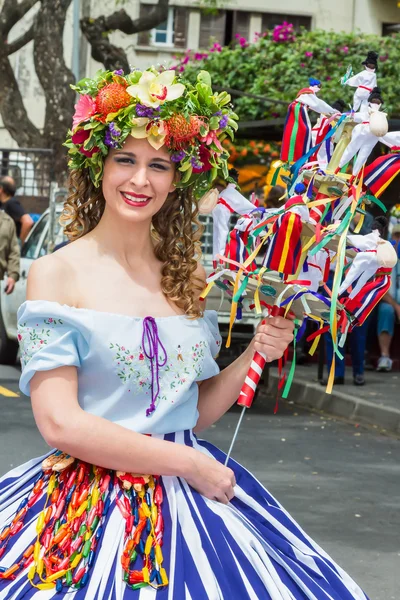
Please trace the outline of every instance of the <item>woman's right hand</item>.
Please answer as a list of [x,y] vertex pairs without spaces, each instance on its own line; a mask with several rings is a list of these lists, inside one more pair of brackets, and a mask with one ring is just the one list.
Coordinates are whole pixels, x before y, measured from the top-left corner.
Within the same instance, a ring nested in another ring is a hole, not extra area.
[[236,482],[235,476],[233,471],[219,462],[215,459],[209,457],[200,451],[190,448],[186,448],[191,454],[189,464],[191,465],[188,470],[183,476],[187,483],[202,495],[212,500],[216,500],[222,503],[227,504],[235,496],[234,489]]

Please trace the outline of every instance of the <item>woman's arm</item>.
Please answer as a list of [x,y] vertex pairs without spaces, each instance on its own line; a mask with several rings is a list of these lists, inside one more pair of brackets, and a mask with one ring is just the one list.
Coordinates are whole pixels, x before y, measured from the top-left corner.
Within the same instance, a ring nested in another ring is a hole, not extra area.
[[190,470],[191,464],[190,452],[182,451],[182,446],[164,440],[154,439],[132,431],[102,418],[83,411],[77,402],[78,384],[76,367],[67,366],[48,371],[37,372],[31,380],[31,399],[34,416],[38,427],[43,437],[48,444],[86,462],[107,468],[129,472],[138,473],[182,476]]
[[219,374],[207,380],[203,381],[199,387],[199,399],[198,403],[199,417],[194,432],[202,431],[218,420],[237,400],[255,351],[263,352],[267,357],[268,363],[281,357],[289,344],[293,339],[294,324],[291,320],[280,317],[273,317],[265,324],[259,325],[256,335],[244,353]]

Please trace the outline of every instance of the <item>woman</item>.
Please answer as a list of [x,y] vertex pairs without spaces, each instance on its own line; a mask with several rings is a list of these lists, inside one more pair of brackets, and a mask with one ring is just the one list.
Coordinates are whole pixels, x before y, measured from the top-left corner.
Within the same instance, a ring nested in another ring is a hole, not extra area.
[[29,276],[28,299],[18,312],[23,369],[20,389],[30,395],[37,426],[50,446],[60,449],[11,471],[0,480],[0,550],[1,554],[0,599],[70,597],[93,599],[171,598],[179,599],[256,598],[366,598],[358,586],[315,545],[253,476],[232,460],[226,468],[223,453],[209,443],[198,441],[196,434],[218,420],[236,400],[255,349],[266,353],[269,361],[280,357],[293,337],[293,324],[278,317],[259,327],[256,336],[244,354],[220,374],[214,358],[221,346],[214,313],[202,309],[197,297],[204,284],[204,272],[198,262],[199,255],[195,197],[202,195],[216,174],[226,171],[226,159],[219,142],[235,120],[226,94],[212,95],[208,74],[202,73],[195,87],[175,83],[175,72],[104,73],[77,86],[82,96],[75,113],[73,134],[67,141],[71,156],[71,193],[62,216],[68,236],[76,241],[35,263]]

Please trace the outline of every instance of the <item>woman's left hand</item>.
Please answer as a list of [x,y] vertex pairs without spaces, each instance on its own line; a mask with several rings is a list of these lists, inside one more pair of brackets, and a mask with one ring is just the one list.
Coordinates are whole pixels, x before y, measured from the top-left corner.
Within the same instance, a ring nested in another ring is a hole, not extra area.
[[294,335],[294,323],[290,316],[286,318],[279,316],[271,317],[260,323],[255,334],[253,348],[257,351],[266,355],[267,362],[271,362],[282,357],[289,344],[293,341]]

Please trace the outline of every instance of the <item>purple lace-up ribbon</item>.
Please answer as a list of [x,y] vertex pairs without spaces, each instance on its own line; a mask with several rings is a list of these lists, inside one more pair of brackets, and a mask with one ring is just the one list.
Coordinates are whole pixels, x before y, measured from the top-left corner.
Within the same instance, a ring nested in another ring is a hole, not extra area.
[[151,394],[152,398],[150,406],[146,411],[146,416],[150,416],[156,409],[156,402],[160,391],[159,372],[159,368],[164,366],[167,361],[167,353],[159,337],[157,325],[155,319],[152,317],[145,317],[143,323],[142,346],[145,356],[150,360],[151,372]]

